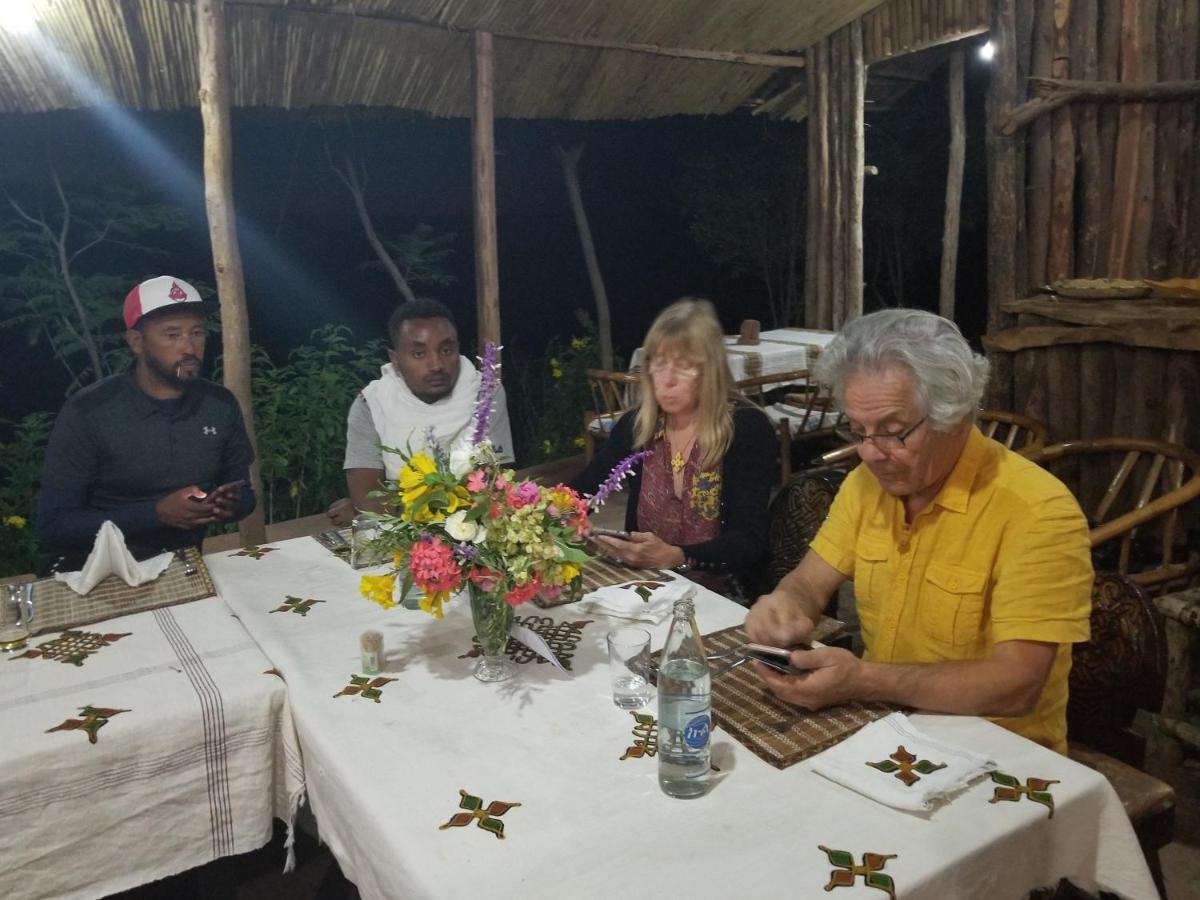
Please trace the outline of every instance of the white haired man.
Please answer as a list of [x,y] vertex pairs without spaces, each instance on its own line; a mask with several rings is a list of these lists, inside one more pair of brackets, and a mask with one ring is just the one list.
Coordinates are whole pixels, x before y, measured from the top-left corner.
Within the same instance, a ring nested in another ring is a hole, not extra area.
[[792,665],[808,670],[804,676],[782,676],[756,663],[758,674],[778,698],[810,710],[853,699],[881,700],[931,711],[993,717],[997,723],[1063,753],[1066,749],[1066,707],[1072,643],[1088,639],[1092,574],[1086,520],[1068,489],[1050,474],[980,433],[972,424],[988,375],[988,362],[973,352],[953,323],[927,312],[892,308],[851,321],[821,355],[815,375],[831,389],[847,418],[863,464],[847,477],[807,555],[773,592],[760,598],[749,614],[745,627],[751,640],[790,648],[805,640],[824,606],[843,582],[852,577],[865,650],[862,660],[836,647],[792,652]]

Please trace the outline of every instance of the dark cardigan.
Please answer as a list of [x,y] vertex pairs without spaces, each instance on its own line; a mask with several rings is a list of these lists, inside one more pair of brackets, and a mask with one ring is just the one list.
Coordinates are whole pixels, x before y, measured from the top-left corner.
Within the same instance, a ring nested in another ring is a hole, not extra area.
[[[720,514],[721,531],[714,539],[680,548],[698,568],[720,572],[731,572],[740,578],[755,581],[755,567],[764,560],[767,550],[767,512],[770,492],[774,480],[776,445],[775,434],[766,415],[755,406],[742,403],[733,408],[734,435],[723,462]],[[593,494],[615,465],[633,451],[633,434],[637,411],[633,410],[622,417],[585,470],[570,486],[584,493]],[[642,470],[640,462],[624,484],[628,499],[625,524],[626,530],[637,530],[637,516]]]

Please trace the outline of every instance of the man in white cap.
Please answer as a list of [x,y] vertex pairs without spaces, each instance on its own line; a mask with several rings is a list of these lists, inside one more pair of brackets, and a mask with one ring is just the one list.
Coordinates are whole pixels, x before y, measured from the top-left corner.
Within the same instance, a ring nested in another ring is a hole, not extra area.
[[138,558],[200,544],[209,524],[240,520],[254,509],[255,499],[247,481],[253,456],[237,401],[227,389],[200,377],[206,341],[205,309],[195,288],[179,278],[160,276],[141,282],[126,297],[124,306],[125,340],[136,360],[132,371],[103,378],[68,399],[57,419],[47,449],[37,523],[39,539],[50,563],[63,570],[78,567],[87,556],[101,523],[110,519],[120,528],[132,553]]

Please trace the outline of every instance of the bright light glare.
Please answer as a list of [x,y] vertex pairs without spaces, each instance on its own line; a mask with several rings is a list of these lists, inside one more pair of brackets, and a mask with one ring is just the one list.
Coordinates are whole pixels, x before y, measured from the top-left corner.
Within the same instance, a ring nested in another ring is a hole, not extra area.
[[30,34],[36,29],[36,19],[33,0],[0,0],[0,28],[14,34]]
[[989,63],[994,58],[996,50],[995,44],[990,40],[980,46],[978,53],[980,59]]

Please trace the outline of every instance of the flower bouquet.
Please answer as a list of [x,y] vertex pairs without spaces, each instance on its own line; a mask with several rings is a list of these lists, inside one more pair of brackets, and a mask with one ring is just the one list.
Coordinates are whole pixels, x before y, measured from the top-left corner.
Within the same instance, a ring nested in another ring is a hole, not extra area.
[[[381,524],[377,545],[392,555],[393,569],[390,574],[361,576],[361,593],[388,609],[400,599],[417,593],[419,608],[441,619],[446,601],[464,589],[468,592],[476,631],[483,654],[474,675],[482,681],[499,681],[511,676],[514,665],[504,656],[515,607],[540,595],[549,598],[578,587],[582,565],[590,559],[582,544],[588,529],[589,502],[567,486],[544,487],[516,477],[498,461],[487,435],[498,378],[495,346],[488,343],[482,361],[481,383],[470,433],[447,451],[430,439],[427,447],[415,453],[385,447],[405,461],[396,482],[388,482],[384,489],[396,511],[375,516]],[[614,488],[607,483],[591,500],[595,506]]]

